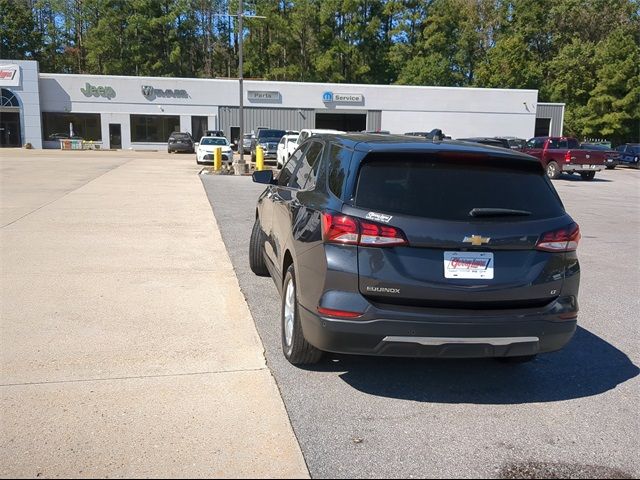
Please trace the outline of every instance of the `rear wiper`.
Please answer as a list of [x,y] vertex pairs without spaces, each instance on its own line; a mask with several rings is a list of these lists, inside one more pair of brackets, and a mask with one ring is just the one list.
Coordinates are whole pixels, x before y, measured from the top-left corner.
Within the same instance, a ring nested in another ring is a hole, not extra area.
[[528,216],[532,214],[532,212],[524,210],[509,209],[499,208],[473,208],[469,213],[470,216],[477,217],[483,217],[506,216]]

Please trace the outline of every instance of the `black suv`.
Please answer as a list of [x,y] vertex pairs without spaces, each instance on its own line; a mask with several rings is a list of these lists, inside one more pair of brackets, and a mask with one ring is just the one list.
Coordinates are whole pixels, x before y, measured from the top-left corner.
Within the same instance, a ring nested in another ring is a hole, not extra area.
[[167,149],[168,153],[177,152],[183,152],[194,153],[195,151],[194,141],[190,133],[186,132],[172,132],[168,140]]
[[531,361],[538,353],[559,350],[571,339],[577,326],[579,266],[576,254],[580,233],[537,159],[512,150],[454,141],[433,142],[419,137],[350,134],[311,137],[294,152],[275,180],[271,170],[254,173],[254,182],[269,184],[258,201],[250,245],[250,268],[258,275],[271,275],[282,296],[282,343],[285,356],[293,365],[319,361],[322,351],[358,354],[445,357],[497,357],[513,362]]

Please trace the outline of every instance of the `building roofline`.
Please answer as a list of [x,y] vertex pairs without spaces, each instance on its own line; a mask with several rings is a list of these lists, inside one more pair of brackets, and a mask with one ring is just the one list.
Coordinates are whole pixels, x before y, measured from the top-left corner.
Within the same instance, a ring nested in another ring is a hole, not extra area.
[[[501,91],[515,91],[533,93],[538,93],[538,90],[532,89],[489,88],[468,87],[433,86],[411,85],[395,85],[348,83],[340,83],[304,82],[273,80],[243,78],[245,83],[253,83],[251,82],[270,84],[299,85],[301,84],[313,86],[330,87],[358,87],[369,88],[373,87],[380,88],[409,89],[422,89],[439,90],[443,89],[456,90]],[[182,77],[160,77],[138,76],[116,75],[77,74],[55,73],[45,73],[41,72],[40,77],[45,78],[68,77],[77,77],[100,78],[108,77],[122,79],[155,80],[187,80],[224,82],[237,83],[239,79],[221,78],[204,78]]]

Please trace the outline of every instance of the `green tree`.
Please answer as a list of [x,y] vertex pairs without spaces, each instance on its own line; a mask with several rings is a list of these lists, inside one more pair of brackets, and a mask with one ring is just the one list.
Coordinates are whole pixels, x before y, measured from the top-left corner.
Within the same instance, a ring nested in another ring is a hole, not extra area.
[[598,66],[596,73],[597,82],[590,94],[585,115],[583,131],[584,135],[611,139],[616,143],[620,143],[626,140],[638,140],[640,133],[640,48],[638,40],[638,31],[631,32],[620,28],[611,33],[606,40],[597,45],[595,55],[595,61]]
[[41,46],[42,39],[40,34],[36,27],[32,12],[28,4],[22,1],[0,0],[0,44],[0,58],[15,59],[36,59]]

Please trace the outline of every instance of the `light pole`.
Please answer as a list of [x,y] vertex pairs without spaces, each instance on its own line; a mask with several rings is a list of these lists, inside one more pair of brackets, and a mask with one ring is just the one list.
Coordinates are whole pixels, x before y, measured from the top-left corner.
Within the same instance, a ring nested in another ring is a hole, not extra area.
[[242,145],[244,136],[244,110],[243,75],[243,18],[266,18],[265,16],[249,15],[245,15],[244,11],[243,0],[239,0],[238,7],[238,11],[237,15],[228,15],[230,16],[238,18],[238,58],[239,94],[239,130],[238,149],[240,153],[240,157],[239,160],[234,159],[233,166],[235,175],[240,175],[246,172],[246,165],[244,159],[244,150]]

